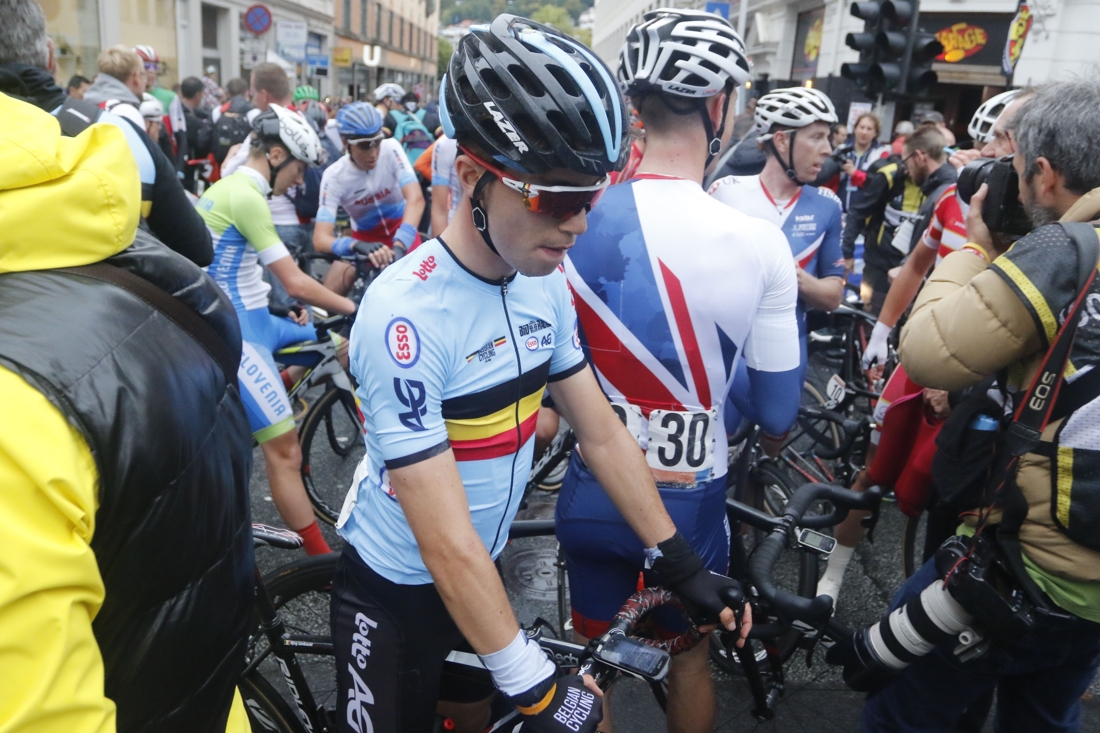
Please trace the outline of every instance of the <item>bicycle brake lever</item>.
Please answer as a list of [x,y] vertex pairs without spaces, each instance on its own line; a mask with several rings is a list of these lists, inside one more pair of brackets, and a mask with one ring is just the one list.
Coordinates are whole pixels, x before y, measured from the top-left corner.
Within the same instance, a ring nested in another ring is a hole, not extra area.
[[819,624],[821,626],[815,627],[816,632],[811,639],[809,648],[807,652],[806,661],[807,668],[812,667],[812,661],[813,655],[823,638],[826,632],[828,621],[827,619]]
[[870,511],[870,515],[861,519],[861,525],[867,529],[867,538],[870,543],[874,544],[874,531],[879,519],[881,502],[876,502],[874,506]]

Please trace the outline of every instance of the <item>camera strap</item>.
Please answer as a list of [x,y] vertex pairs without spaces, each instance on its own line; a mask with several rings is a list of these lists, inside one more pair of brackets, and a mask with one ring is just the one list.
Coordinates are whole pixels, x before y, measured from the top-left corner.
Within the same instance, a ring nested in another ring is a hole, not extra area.
[[1000,481],[995,494],[1003,499],[1003,515],[997,530],[997,538],[1014,573],[1041,613],[1062,615],[1050,607],[1041,591],[1028,574],[1023,561],[1018,532],[1028,512],[1028,503],[1015,481],[1015,469],[1021,456],[1033,452],[1044,453],[1040,444],[1042,432],[1052,420],[1073,410],[1100,395],[1099,366],[1067,387],[1065,395],[1073,405],[1069,405],[1061,398],[1065,369],[1080,319],[1080,311],[1096,277],[1100,248],[1096,230],[1090,224],[1061,222],[1062,226],[1077,248],[1078,256],[1077,295],[1065,319],[1029,387],[1022,397],[1007,431],[1004,451],[1000,461],[1002,468],[993,475]]

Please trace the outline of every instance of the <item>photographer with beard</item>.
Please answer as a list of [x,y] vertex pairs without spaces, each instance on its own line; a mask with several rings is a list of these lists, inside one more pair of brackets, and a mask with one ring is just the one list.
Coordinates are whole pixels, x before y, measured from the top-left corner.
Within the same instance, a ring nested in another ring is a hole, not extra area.
[[[929,560],[904,586],[891,606],[909,621],[885,620],[853,637],[859,662],[833,654],[831,661],[844,661],[846,681],[860,664],[880,675],[863,713],[862,731],[952,730],[968,705],[995,687],[997,691],[996,731],[1076,731],[1082,697],[1100,666],[1100,476],[1100,382],[1090,373],[1100,368],[1100,322],[1087,305],[1100,294],[1100,281],[1092,280],[1069,352],[1065,377],[1053,405],[1053,414],[1035,443],[1019,448],[993,512],[979,523],[982,535],[971,540],[949,539],[966,548],[988,547],[1005,574],[1003,596],[1031,611],[1027,631],[964,661],[955,652],[959,630],[993,625],[963,604],[951,630],[936,622],[943,635],[916,652],[906,643],[900,657],[881,651],[898,651],[895,628],[909,626],[925,641],[934,630],[912,604],[928,611],[928,597],[950,595],[937,586],[946,569]],[[919,296],[900,340],[901,362],[914,380],[930,388],[959,391],[1000,372],[1016,402],[1028,389],[1078,297],[1078,257],[1089,248],[1087,228],[1076,241],[1058,222],[1095,222],[1100,214],[1100,82],[1096,77],[1047,84],[1020,108],[1005,131],[1016,143],[1011,165],[1019,179],[1019,197],[1033,230],[1008,249],[986,224],[994,214],[1016,205],[1010,187],[981,185],[973,196],[967,219],[968,244],[945,258]],[[968,581],[955,577],[950,596]],[[974,534],[976,528],[963,526],[960,535]],[[891,682],[887,670],[901,672]]]

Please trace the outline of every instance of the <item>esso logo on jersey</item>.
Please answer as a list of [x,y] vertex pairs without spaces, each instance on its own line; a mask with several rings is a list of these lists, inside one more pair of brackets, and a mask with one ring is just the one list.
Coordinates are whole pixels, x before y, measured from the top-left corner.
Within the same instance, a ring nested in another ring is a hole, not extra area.
[[387,348],[391,357],[399,367],[408,368],[414,365],[418,360],[420,353],[420,343],[418,334],[411,321],[402,317],[397,317],[392,320],[387,327],[385,337]]
[[536,351],[539,347],[539,338],[533,336],[526,339],[525,344],[526,348],[530,351]]

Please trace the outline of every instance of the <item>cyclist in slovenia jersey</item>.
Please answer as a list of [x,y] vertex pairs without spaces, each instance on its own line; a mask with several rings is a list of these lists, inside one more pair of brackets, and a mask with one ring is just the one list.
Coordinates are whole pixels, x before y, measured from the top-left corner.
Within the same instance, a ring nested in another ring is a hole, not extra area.
[[214,237],[214,261],[206,270],[230,297],[240,320],[243,340],[239,382],[252,433],[263,450],[272,497],[283,520],[306,541],[307,553],[316,554],[329,551],[316,523],[300,474],[301,457],[291,406],[271,353],[289,344],[317,338],[315,329],[302,318],[300,323],[271,315],[268,310],[269,285],[262,278],[264,266],[282,283],[291,297],[338,313],[353,314],[356,306],[350,300],[336,295],[299,270],[275,230],[265,197],[282,195],[288,187],[300,184],[306,165],[317,162],[322,146],[305,119],[274,104],[254,119],[249,159],[233,174],[217,182],[204,193],[196,206]]
[[797,267],[798,285],[798,322],[802,356],[801,363],[806,369],[806,310],[813,309],[832,311],[840,305],[843,294],[844,265],[840,244],[842,233],[842,213],[840,200],[831,190],[806,184],[815,179],[832,150],[828,127],[838,121],[830,99],[819,90],[796,87],[776,90],[765,95],[758,101],[754,114],[756,139],[769,155],[760,175],[739,177],[729,176],[714,182],[709,191],[712,197],[750,216],[767,220],[780,227],[786,238]]
[[[386,245],[370,255],[371,263],[381,269],[419,244],[418,225],[426,205],[415,173],[399,142],[384,137],[381,114],[373,107],[362,102],[343,106],[337,113],[337,125],[347,153],[326,169],[322,178],[313,242],[318,250],[344,256],[350,254],[355,241],[380,242]],[[326,286],[342,294],[349,287],[353,269],[345,263],[335,263],[326,277]],[[350,216],[351,234],[337,238],[334,233],[337,210],[342,206]]]
[[[969,206],[958,197],[956,186],[952,184],[946,188],[936,201],[930,223],[892,284],[864,352],[863,369],[881,369],[889,354],[888,338],[893,329],[914,300],[928,272],[948,254],[963,247],[968,241],[966,221]],[[924,400],[941,419],[950,411],[947,391],[927,390],[909,379],[904,367],[899,364],[890,376],[876,405],[873,417],[876,426],[866,458],[867,470],[860,472],[851,488],[856,491],[862,491],[882,480],[881,476],[894,474],[899,466],[908,462],[909,456],[890,449],[879,451],[879,444],[911,449],[909,441],[890,439],[891,424],[899,431],[910,429],[910,423],[885,423],[888,408],[901,398],[918,391],[924,391]],[[1015,113],[1032,95],[1014,89],[987,100],[974,114],[968,129],[975,141],[981,144],[980,157],[997,158],[1015,153],[1015,145],[1005,129]],[[852,549],[864,534],[859,513],[854,512],[834,530],[839,545],[832,553],[817,592],[837,598]],[[937,548],[957,527],[957,514],[929,511],[925,548]]]
[[625,131],[623,100],[610,72],[591,51],[546,25],[503,14],[489,26],[473,26],[457,46],[440,89],[440,118],[461,151],[455,161],[464,190],[459,210],[443,234],[385,271],[365,294],[363,308],[372,316],[355,323],[350,354],[365,414],[367,452],[338,527],[349,544],[338,564],[333,588],[332,617],[339,694],[336,716],[340,731],[423,732],[432,730],[444,658],[464,639],[476,651],[498,687],[524,716],[524,730],[592,732],[601,716],[598,695],[576,674],[559,678],[554,663],[519,630],[493,561],[503,548],[530,470],[535,416],[545,385],[575,430],[590,464],[655,556],[655,570],[708,617],[734,628],[733,612],[723,607],[717,593],[735,582],[709,573],[674,528],[632,439],[602,395],[579,345],[575,314],[560,263],[585,227],[587,208],[607,184],[607,173],[619,165]]
[[[620,54],[618,74],[646,129],[646,147],[633,177],[610,188],[589,216],[589,225],[566,261],[566,273],[575,297],[583,342],[602,389],[632,436],[631,452],[645,459],[665,507],[682,535],[711,571],[725,574],[730,561],[730,533],[725,517],[726,436],[723,424],[724,405],[740,356],[747,360],[755,404],[754,418],[773,432],[784,432],[796,416],[799,391],[795,272],[783,234],[774,225],[743,215],[711,199],[701,186],[706,165],[729,135],[725,122],[737,86],[748,79],[750,69],[741,38],[727,21],[702,11],[651,11],[630,31]],[[601,635],[648,567],[646,541],[635,534],[604,477],[595,468],[588,445],[582,439],[565,475],[557,505],[557,535],[567,559],[574,631],[582,639]],[[700,647],[675,657],[669,672],[669,730],[712,731],[715,707],[706,649]],[[687,625],[679,614],[658,612],[656,619],[664,632],[681,633]]]

